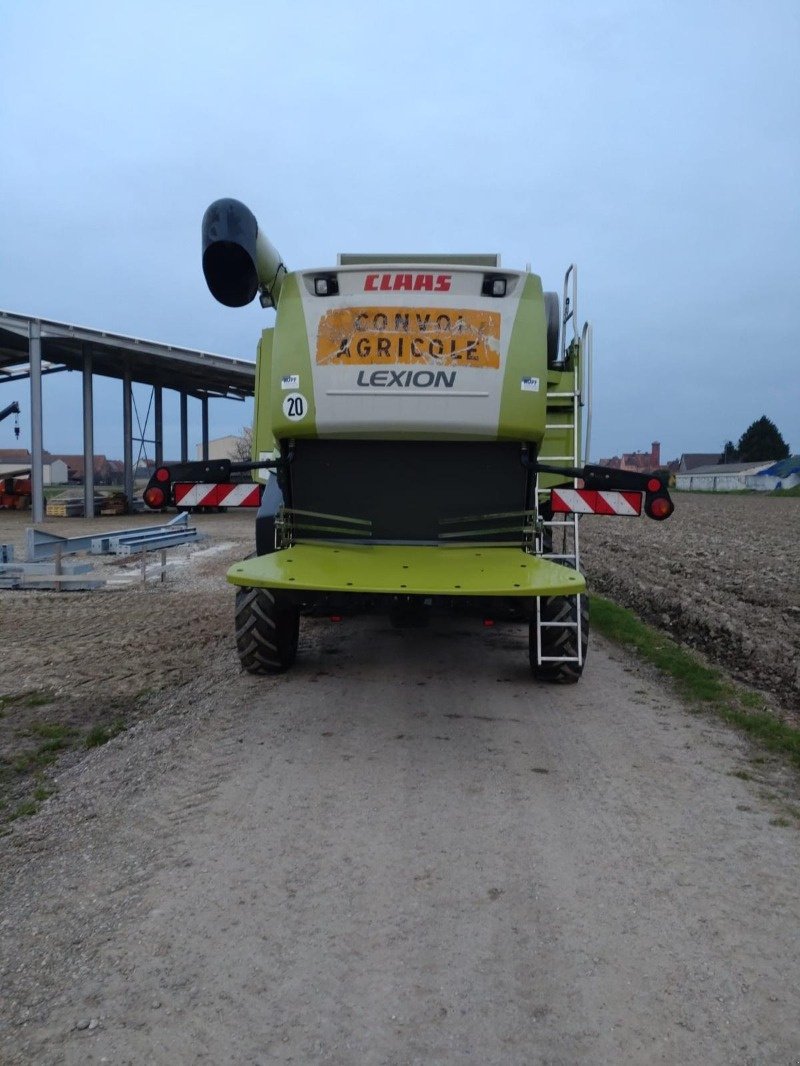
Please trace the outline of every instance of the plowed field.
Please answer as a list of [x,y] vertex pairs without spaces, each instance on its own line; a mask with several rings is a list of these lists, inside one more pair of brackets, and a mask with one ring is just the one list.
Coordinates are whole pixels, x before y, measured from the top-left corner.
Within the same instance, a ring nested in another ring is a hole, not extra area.
[[680,641],[698,649],[737,678],[771,693],[786,712],[800,713],[800,498],[675,493],[676,511],[667,522],[589,517],[581,522],[583,565],[590,588],[632,609],[652,623],[669,631]]

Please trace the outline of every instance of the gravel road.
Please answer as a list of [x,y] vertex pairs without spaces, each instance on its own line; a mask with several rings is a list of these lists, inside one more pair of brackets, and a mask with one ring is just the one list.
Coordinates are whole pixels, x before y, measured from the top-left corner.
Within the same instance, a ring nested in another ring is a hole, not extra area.
[[796,1063],[800,1058],[800,837],[795,819],[780,816],[796,785],[773,764],[753,761],[743,742],[716,722],[686,713],[647,670],[595,637],[583,681],[575,689],[535,685],[528,676],[524,630],[440,622],[428,630],[395,632],[379,619],[306,625],[301,660],[293,673],[266,681],[240,674],[227,644],[200,667],[194,680],[154,698],[150,717],[59,775],[60,793],[0,842],[0,1061],[6,1064],[164,1063],[436,1064]]

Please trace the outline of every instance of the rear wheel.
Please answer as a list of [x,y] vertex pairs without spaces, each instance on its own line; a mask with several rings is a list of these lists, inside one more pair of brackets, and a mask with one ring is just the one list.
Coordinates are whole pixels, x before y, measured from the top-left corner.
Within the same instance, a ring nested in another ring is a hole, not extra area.
[[299,633],[299,610],[281,594],[269,589],[239,588],[236,595],[235,616],[236,644],[241,665],[247,671],[254,674],[267,674],[283,672],[293,664],[296,658]]
[[[580,679],[586,659],[589,633],[589,598],[585,593],[578,596],[563,596],[541,597],[538,623],[535,610],[531,619],[529,631],[529,651],[531,670],[537,679],[553,683],[574,684]],[[537,629],[540,634],[542,659],[556,658],[569,661],[537,661]],[[578,635],[580,629],[580,663],[578,652],[579,648]]]

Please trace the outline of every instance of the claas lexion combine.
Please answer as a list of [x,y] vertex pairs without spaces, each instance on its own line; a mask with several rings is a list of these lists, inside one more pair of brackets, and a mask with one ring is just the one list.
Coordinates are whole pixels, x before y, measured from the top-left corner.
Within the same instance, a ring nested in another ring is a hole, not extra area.
[[263,306],[276,308],[275,326],[264,330],[258,347],[252,463],[200,463],[156,470],[145,493],[151,506],[164,505],[176,476],[223,482],[247,467],[264,486],[256,521],[256,554],[230,568],[227,579],[236,586],[236,640],[242,667],[253,673],[280,673],[296,660],[300,616],[384,610],[395,625],[421,625],[438,609],[467,611],[484,620],[511,617],[528,622],[530,667],[540,680],[577,682],[585,662],[589,629],[588,599],[580,570],[578,520],[582,512],[668,517],[674,509],[664,477],[587,465],[588,448],[581,425],[589,410],[591,330],[578,328],[576,270],[571,266],[565,275],[562,302],[531,272],[504,269],[496,255],[340,255],[335,267],[290,272],[245,205],[227,198],[209,206],[202,223],[203,271],[212,296],[229,307],[244,306],[258,295]]

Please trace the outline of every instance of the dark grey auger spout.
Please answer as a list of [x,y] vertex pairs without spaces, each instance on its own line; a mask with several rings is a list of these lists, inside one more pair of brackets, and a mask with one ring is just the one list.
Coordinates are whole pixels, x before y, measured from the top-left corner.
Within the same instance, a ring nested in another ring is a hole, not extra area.
[[221,303],[230,307],[240,307],[249,304],[259,293],[262,305],[267,307],[276,305],[287,270],[279,253],[260,230],[255,216],[244,204],[235,199],[225,198],[213,202],[205,212],[202,223],[202,262],[204,275],[210,292]]

